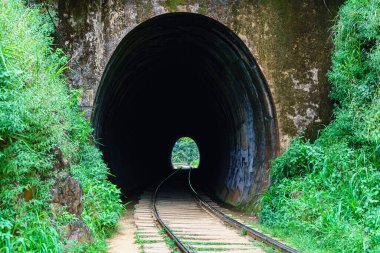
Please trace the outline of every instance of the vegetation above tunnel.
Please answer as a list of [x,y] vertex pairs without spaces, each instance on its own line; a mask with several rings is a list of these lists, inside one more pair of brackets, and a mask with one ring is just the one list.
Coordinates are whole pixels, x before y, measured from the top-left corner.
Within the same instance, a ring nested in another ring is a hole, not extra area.
[[272,172],[272,186],[263,198],[260,217],[263,224],[285,236],[291,236],[302,250],[308,252],[380,252],[380,126],[380,31],[379,0],[361,1],[349,0],[340,10],[339,19],[333,29],[335,46],[329,78],[332,85],[331,97],[335,102],[334,121],[322,131],[319,138],[313,144],[298,137],[294,139],[288,151],[275,160]]
[[[107,180],[108,169],[102,160],[100,152],[92,145],[91,130],[88,123],[78,111],[78,92],[74,91],[68,92],[66,81],[60,75],[65,69],[64,65],[67,60],[59,49],[53,51],[51,34],[54,30],[51,21],[38,7],[27,8],[22,0],[11,0],[9,1],[0,1],[0,252],[61,252],[65,251],[80,252],[101,252],[107,250],[104,238],[112,232],[120,214],[122,206],[119,199],[119,190]],[[70,174],[79,181],[83,189],[83,213],[78,217],[65,208],[57,209],[57,205],[53,207],[51,189],[59,177],[63,175],[67,178]],[[93,240],[87,241],[82,246],[76,242],[69,242],[66,233],[70,226],[74,226],[81,219],[89,229]],[[64,165],[58,162],[64,160]]]

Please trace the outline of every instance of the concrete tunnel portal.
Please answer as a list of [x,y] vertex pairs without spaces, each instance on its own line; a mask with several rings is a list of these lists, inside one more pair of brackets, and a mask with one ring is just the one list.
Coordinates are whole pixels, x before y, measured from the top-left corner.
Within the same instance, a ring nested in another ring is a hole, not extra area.
[[110,179],[119,186],[126,195],[139,191],[169,174],[172,169],[170,157],[173,145],[179,137],[188,136],[195,140],[199,148],[201,159],[196,175],[198,182],[222,200],[234,204],[243,203],[252,199],[265,190],[269,182],[269,170],[270,162],[278,153],[278,138],[275,111],[269,88],[259,67],[246,46],[230,29],[218,22],[203,15],[186,13],[173,13],[158,16],[145,21],[127,34],[120,43],[107,64],[96,95],[92,119],[95,131],[95,138],[101,143],[100,148],[103,152],[105,160],[114,176]]

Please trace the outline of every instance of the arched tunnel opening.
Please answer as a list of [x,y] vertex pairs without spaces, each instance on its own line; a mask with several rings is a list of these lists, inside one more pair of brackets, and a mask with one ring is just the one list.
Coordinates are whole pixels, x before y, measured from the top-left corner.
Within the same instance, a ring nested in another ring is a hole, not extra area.
[[265,190],[269,180],[269,167],[278,150],[278,139],[274,106],[268,86],[258,65],[243,42],[228,28],[215,20],[198,14],[180,13],[174,13],[158,16],[144,22],[128,33],[120,43],[107,64],[97,92],[92,119],[95,131],[95,138],[101,143],[100,147],[103,152],[105,160],[114,176],[110,179],[119,186],[126,195],[141,190],[169,174],[172,169],[170,157],[173,145],[180,136],[188,136],[195,140],[199,148],[201,161],[196,174],[197,181],[222,200],[234,204],[243,203],[250,200]]

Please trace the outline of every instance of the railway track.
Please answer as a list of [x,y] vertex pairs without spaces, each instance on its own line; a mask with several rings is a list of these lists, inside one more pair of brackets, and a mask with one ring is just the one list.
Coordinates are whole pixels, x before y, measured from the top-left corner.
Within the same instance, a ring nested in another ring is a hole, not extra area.
[[[234,219],[222,212],[220,207],[206,196],[198,194],[192,186],[190,178],[191,170],[189,170],[187,179],[183,171],[176,171],[164,180],[154,189],[149,189],[142,195],[135,211],[135,219],[138,230],[137,235],[137,241],[141,243],[145,253],[153,253],[179,252],[188,253],[192,252],[249,253],[261,253],[266,252],[258,245],[258,241],[263,243],[282,252],[295,253],[299,252],[271,238]],[[161,228],[156,225],[158,223]]]

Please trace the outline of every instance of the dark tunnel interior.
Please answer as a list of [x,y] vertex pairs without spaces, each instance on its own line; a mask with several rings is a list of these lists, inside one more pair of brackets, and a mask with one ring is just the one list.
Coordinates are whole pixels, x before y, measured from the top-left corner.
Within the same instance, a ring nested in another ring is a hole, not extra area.
[[173,146],[177,139],[183,136],[188,136],[196,140],[200,153],[200,165],[196,175],[198,181],[222,200],[234,204],[250,201],[255,194],[264,191],[269,179],[268,170],[270,160],[274,158],[277,152],[278,140],[274,106],[266,81],[257,64],[244,43],[228,28],[214,20],[198,14],[175,13],[158,16],[142,23],[126,35],[114,52],[105,70],[97,92],[92,119],[95,130],[95,138],[101,143],[100,147],[103,152],[105,160],[114,176],[110,179],[119,186],[126,195],[140,191],[170,173],[172,169],[170,157]]

